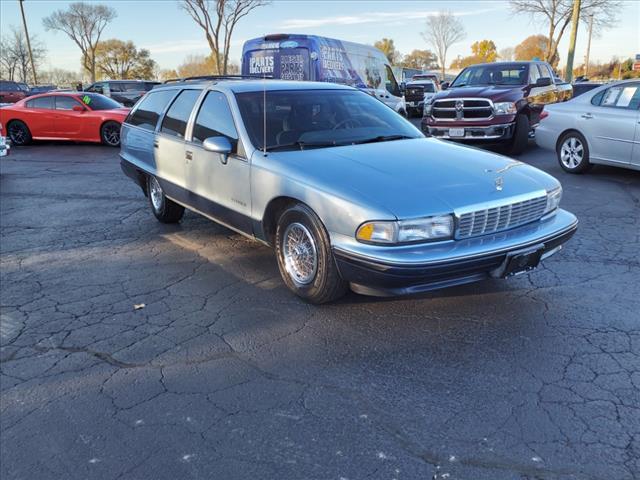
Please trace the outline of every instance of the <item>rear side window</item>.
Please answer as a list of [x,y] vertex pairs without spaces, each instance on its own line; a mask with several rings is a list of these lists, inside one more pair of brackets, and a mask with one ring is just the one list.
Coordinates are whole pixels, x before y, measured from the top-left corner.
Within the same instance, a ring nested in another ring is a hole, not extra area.
[[127,118],[126,122],[132,125],[140,127],[149,130],[154,131],[158,122],[160,116],[173,97],[175,96],[176,90],[164,90],[147,94],[140,103],[134,112]]
[[193,131],[192,140],[197,143],[201,143],[207,138],[215,136],[224,136],[236,141],[238,137],[233,118],[228,102],[224,94],[216,91],[210,91],[203,102],[197,115]]
[[591,103],[598,106],[607,107],[631,109],[638,109],[640,102],[640,84],[633,83],[629,84],[626,84],[614,86],[599,93],[592,98]]
[[55,110],[73,110],[73,107],[80,105],[75,99],[69,96],[55,96]]
[[201,92],[200,90],[183,90],[176,98],[167,112],[162,122],[161,128],[160,132],[183,138],[185,134],[187,123],[196,102]]
[[54,98],[50,96],[41,97],[37,98],[27,101],[26,106],[29,108],[50,109],[54,109]]

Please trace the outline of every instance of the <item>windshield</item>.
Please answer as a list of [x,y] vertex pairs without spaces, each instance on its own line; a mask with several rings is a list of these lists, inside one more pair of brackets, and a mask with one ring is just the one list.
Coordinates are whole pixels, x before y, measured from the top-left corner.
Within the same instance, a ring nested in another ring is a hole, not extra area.
[[[238,105],[252,143],[256,148],[272,150],[315,148],[381,141],[423,137],[422,133],[411,124],[387,106],[364,92],[352,90],[290,90],[278,91],[256,92],[240,93],[236,94]],[[264,104],[266,104],[266,146],[265,141]]]
[[435,91],[435,87],[433,83],[426,83],[425,85],[424,83],[423,91],[427,93],[434,93]]
[[99,94],[91,93],[82,93],[80,96],[80,100],[86,105],[93,110],[109,110],[113,109],[122,108],[122,105],[108,97]]
[[526,85],[528,77],[528,64],[501,64],[497,63],[495,64],[474,66],[466,68],[463,72],[459,74],[450,87],[478,86],[497,85]]

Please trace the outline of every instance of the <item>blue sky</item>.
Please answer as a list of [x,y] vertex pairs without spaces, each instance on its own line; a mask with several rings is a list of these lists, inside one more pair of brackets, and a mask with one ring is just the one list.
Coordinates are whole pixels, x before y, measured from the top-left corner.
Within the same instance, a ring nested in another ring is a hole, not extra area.
[[[269,33],[284,32],[311,33],[364,43],[371,43],[383,37],[393,38],[399,51],[406,53],[416,48],[428,48],[420,34],[424,29],[425,18],[434,11],[448,10],[459,16],[466,30],[466,38],[451,48],[447,64],[458,55],[470,55],[470,44],[477,40],[492,39],[499,49],[516,45],[529,35],[546,32],[546,27],[522,15],[512,15],[506,1],[344,1],[275,0],[272,4],[257,10],[241,21],[236,30],[231,51],[232,60],[238,63],[243,42],[248,39]],[[174,0],[113,0],[106,2],[116,9],[118,16],[105,30],[103,38],[117,38],[134,41],[138,46],[147,48],[162,68],[176,68],[188,54],[208,54],[208,47],[201,31]],[[25,0],[24,5],[30,33],[45,43],[48,50],[47,68],[55,67],[78,71],[80,62],[79,50],[71,40],[60,32],[46,32],[42,26],[42,19],[57,9],[64,8],[68,2],[48,0]],[[640,1],[631,0],[624,2],[617,25],[593,40],[591,58],[595,61],[608,61],[612,56],[627,57],[640,53]],[[0,0],[0,33],[5,34],[10,25],[21,27],[18,0]],[[586,28],[580,27],[576,55],[578,64],[582,62],[586,49]],[[568,37],[567,32],[560,46],[561,64],[566,60]]]

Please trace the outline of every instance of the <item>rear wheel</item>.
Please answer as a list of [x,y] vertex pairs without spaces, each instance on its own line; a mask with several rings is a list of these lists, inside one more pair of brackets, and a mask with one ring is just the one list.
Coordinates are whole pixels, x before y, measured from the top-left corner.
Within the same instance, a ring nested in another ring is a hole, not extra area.
[[114,147],[118,147],[120,144],[120,130],[121,126],[119,122],[113,121],[107,121],[102,125],[101,130],[101,140],[103,144]]
[[321,304],[335,300],[343,296],[348,291],[348,285],[340,276],[331,249],[329,237],[322,223],[312,210],[301,204],[297,204],[284,211],[278,222],[276,233],[276,254],[280,273],[286,285],[297,295],[310,303]]
[[557,155],[561,168],[570,173],[583,173],[589,170],[593,166],[589,161],[589,151],[587,143],[584,137],[579,132],[568,132],[561,137],[557,147]]
[[165,223],[178,223],[184,215],[184,207],[174,202],[166,197],[157,179],[153,176],[148,176],[147,181],[147,189],[149,200],[153,213],[160,222]]
[[12,144],[16,146],[22,146],[31,143],[32,137],[29,129],[25,123],[19,120],[15,120],[10,122],[7,126],[7,132]]

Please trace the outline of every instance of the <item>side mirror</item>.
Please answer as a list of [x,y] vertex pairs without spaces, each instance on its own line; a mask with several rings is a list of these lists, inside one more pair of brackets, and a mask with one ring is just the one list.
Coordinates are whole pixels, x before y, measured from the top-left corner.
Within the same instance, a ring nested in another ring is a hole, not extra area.
[[550,77],[541,77],[539,78],[538,78],[534,85],[536,87],[544,87],[549,86],[553,83]]
[[220,154],[222,163],[226,164],[228,160],[228,156],[232,153],[233,147],[231,143],[227,137],[219,136],[215,136],[206,138],[203,143],[203,148],[207,151]]
[[448,89],[449,85],[450,85],[449,82],[443,82],[441,85],[441,90],[445,90]]
[[79,105],[74,105],[72,108],[73,111],[78,112],[84,112],[86,109],[83,107]]

